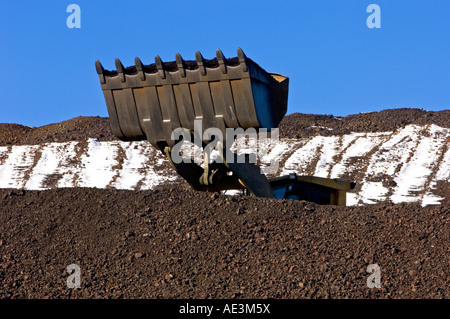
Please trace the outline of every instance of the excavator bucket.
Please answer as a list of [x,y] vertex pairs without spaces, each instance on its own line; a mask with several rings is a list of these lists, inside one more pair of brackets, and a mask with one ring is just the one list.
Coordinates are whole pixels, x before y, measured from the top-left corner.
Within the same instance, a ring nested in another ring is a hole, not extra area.
[[[155,63],[145,66],[139,58],[135,58],[135,65],[125,68],[119,59],[115,60],[116,70],[112,71],[105,70],[99,61],[95,63],[108,110],[112,132],[120,139],[126,141],[148,140],[153,146],[163,152],[178,174],[182,177],[196,190],[209,191],[217,191],[231,189],[242,189],[257,197],[276,198],[293,198],[327,204],[345,205],[345,192],[355,186],[339,181],[310,177],[280,177],[269,181],[256,164],[250,161],[249,156],[244,156],[245,162],[236,160],[238,155],[233,153],[233,158],[227,162],[229,149],[234,140],[227,142],[227,129],[265,129],[270,130],[277,127],[287,111],[287,103],[289,79],[283,75],[267,72],[246,56],[242,50],[238,48],[236,57],[228,59],[217,49],[215,59],[207,60],[197,51],[193,61],[184,61],[179,53],[173,61],[164,63],[159,56],[155,56]],[[179,141],[172,138],[172,132],[181,128],[190,133],[191,141],[197,137],[196,144],[204,149],[204,168],[192,161],[173,161],[174,147]],[[196,132],[196,123],[200,123],[203,132],[211,128],[219,129],[222,139],[219,145],[220,161],[208,162],[211,158],[207,144],[211,142],[212,136],[201,134],[200,144]]]
[[183,128],[194,131],[194,120],[201,120],[203,130],[214,127],[222,130],[224,143],[226,143],[225,128],[265,128],[269,130],[277,127],[287,110],[288,78],[278,74],[268,73],[246,56],[242,50],[238,48],[236,57],[227,60],[220,49],[216,51],[216,58],[207,61],[197,50],[194,61],[184,61],[178,53],[175,60],[164,64],[159,56],[156,56],[154,64],[144,65],[139,58],[135,58],[135,65],[125,68],[119,60],[115,59],[116,71],[106,71],[97,59],[96,67],[108,109],[112,131],[121,140],[147,140],[154,146],[162,150],[167,146],[172,147],[176,141],[171,139],[172,131],[177,128]]

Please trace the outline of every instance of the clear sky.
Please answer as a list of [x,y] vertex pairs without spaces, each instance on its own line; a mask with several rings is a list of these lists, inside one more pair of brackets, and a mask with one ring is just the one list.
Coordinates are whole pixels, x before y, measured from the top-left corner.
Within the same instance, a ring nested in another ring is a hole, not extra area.
[[[136,55],[146,64],[154,63],[154,55],[160,55],[163,61],[173,61],[178,51],[185,60],[193,60],[198,49],[206,59],[215,57],[215,49],[220,48],[228,58],[236,56],[236,48],[241,47],[247,55],[269,72],[280,73],[290,78],[288,113],[296,112],[341,115],[382,110],[387,108],[414,107],[436,111],[450,108],[450,1],[446,0],[231,0],[224,1],[117,0],[46,0],[22,1],[3,1],[0,10],[0,122],[38,126],[65,120],[78,116],[108,116],[94,64],[98,58],[106,69],[115,69],[114,58],[119,57],[125,66],[133,65]],[[81,6],[81,29],[71,29],[66,26],[67,8],[72,3]],[[368,29],[366,22],[369,14],[365,11],[372,2],[381,8],[381,28]]]

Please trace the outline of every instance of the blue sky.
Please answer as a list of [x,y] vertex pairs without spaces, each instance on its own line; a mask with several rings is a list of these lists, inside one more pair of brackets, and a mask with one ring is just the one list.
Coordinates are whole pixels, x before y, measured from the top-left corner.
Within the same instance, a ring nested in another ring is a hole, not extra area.
[[[146,64],[153,63],[156,53],[165,61],[172,61],[178,51],[186,60],[192,60],[197,49],[207,58],[213,58],[218,47],[229,57],[235,56],[238,47],[269,72],[282,73],[290,78],[288,113],[296,112],[322,114],[344,115],[402,107],[416,107],[434,111],[450,109],[450,0],[370,0],[289,0],[167,1],[61,0],[19,1],[3,2],[0,11],[0,68],[0,122],[38,126],[65,120],[78,116],[108,116],[94,64],[98,58],[106,69],[114,69],[114,58],[119,57],[126,66],[134,64],[134,57],[138,56]],[[373,2],[381,7],[381,29],[369,29],[366,24],[367,6]],[[79,4],[81,11],[81,29],[69,29],[66,24],[68,4]]]

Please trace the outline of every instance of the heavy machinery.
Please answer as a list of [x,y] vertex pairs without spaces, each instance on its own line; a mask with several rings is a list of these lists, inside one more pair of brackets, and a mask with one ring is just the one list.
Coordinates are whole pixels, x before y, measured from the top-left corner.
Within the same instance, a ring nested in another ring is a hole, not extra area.
[[[243,190],[252,196],[271,198],[283,198],[312,201],[321,204],[346,205],[346,192],[354,188],[355,184],[343,181],[310,176],[297,176],[296,174],[268,179],[250,155],[236,154],[230,151],[231,141],[237,136],[227,134],[230,130],[241,133],[245,130],[270,130],[277,127],[287,111],[288,85],[289,79],[283,75],[267,72],[245,55],[239,47],[236,57],[228,59],[217,49],[215,59],[207,60],[197,50],[194,61],[184,61],[178,52],[174,61],[164,63],[159,56],[155,56],[155,63],[145,66],[139,58],[135,58],[135,65],[125,68],[119,59],[115,60],[116,71],[105,70],[97,59],[95,63],[108,110],[112,132],[123,141],[147,140],[166,156],[178,174],[182,177],[195,189],[201,191]],[[203,167],[194,161],[186,158],[174,151],[182,140],[188,139],[196,144],[203,151],[204,159]],[[218,156],[213,160],[211,153],[213,149],[218,150]],[[202,133],[195,129],[198,125],[203,129]],[[183,160],[175,159],[176,155],[180,155]],[[209,131],[214,134],[202,134]]]

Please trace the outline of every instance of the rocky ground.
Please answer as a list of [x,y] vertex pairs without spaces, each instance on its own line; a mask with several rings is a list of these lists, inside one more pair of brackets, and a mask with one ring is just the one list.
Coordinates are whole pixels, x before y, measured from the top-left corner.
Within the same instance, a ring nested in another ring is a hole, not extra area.
[[[446,128],[450,128],[450,110],[435,112],[427,111],[420,109],[392,109],[379,112],[362,113],[343,117],[338,117],[331,115],[323,115],[296,113],[285,116],[279,125],[280,137],[295,138],[319,135],[341,135],[353,132],[375,132],[392,131],[410,124],[426,125],[432,123]],[[0,124],[0,146],[11,145],[22,145],[39,144],[47,142],[63,142],[84,140],[88,138],[96,138],[101,141],[108,141],[117,140],[110,130],[109,118],[93,117],[84,117],[80,116],[60,123],[56,123],[38,127],[30,127],[17,124]]]
[[[449,207],[439,206],[422,207],[410,204],[355,207],[320,206],[302,201],[261,199],[196,192],[181,186],[141,192],[92,189],[60,189],[44,191],[0,190],[0,298],[446,298],[450,297]],[[81,289],[68,289],[66,266],[78,264],[81,271]],[[367,266],[377,264],[381,271],[381,288],[367,288]]]
[[341,117],[330,115],[325,115],[294,113],[285,117],[280,124],[280,137],[296,138],[317,135],[339,135],[348,134],[352,132],[385,132],[392,131],[410,124],[424,125],[429,124],[435,124],[442,127],[450,128],[450,110],[435,112],[427,111],[420,109],[402,108],[404,109],[391,109],[375,112],[362,113]]
[[[304,201],[276,200],[194,192],[183,183],[149,191],[122,191],[111,189],[65,188],[42,191],[0,189],[0,298],[272,298],[450,298],[450,241],[448,200],[443,205],[422,207],[414,204],[382,204],[351,207],[319,206]],[[286,117],[280,125],[280,136],[293,138],[324,134],[345,134],[349,132],[390,131],[408,124],[434,124],[450,128],[450,111],[430,112],[414,109],[402,109],[340,117],[323,115],[293,114]],[[22,145],[81,140],[90,137],[104,141],[116,139],[110,132],[108,119],[95,117],[79,117],[65,122],[34,128],[13,124],[0,124],[0,145]],[[67,265],[78,264],[81,271],[81,289],[67,288]],[[369,288],[367,266],[377,264],[381,271],[381,288]]]
[[93,117],[80,117],[82,116],[59,123],[55,123],[39,127],[30,127],[18,124],[0,124],[0,146],[11,145],[33,145],[51,142],[67,142],[84,140],[88,138],[96,138],[101,141],[106,141],[117,140],[110,130],[109,118]]

